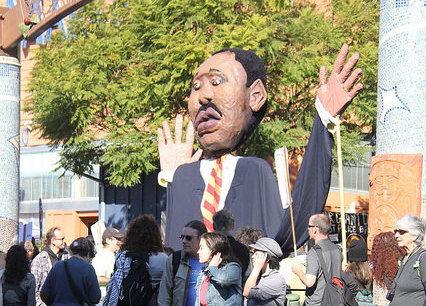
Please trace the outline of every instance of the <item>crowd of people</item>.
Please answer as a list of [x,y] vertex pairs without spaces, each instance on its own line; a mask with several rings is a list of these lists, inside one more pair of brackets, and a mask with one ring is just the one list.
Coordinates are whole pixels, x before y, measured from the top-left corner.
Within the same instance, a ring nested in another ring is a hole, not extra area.
[[[345,305],[425,305],[426,267],[423,244],[426,223],[418,217],[407,215],[397,220],[394,232],[382,232],[375,236],[369,253],[364,238],[352,234],[348,239],[347,265],[342,266],[342,250],[328,238],[331,227],[329,218],[324,213],[310,216],[308,230],[310,239],[308,249],[298,250],[296,260],[288,260],[293,254],[285,258],[279,245],[275,240],[265,237],[260,229],[249,227],[237,229],[236,236],[232,236],[235,227],[233,214],[224,208],[213,216],[213,232],[209,232],[203,222],[196,220],[189,221],[181,231],[182,250],[175,251],[164,247],[160,228],[153,215],[143,215],[130,222],[125,233],[111,227],[105,229],[102,235],[102,245],[97,250],[90,239],[81,237],[66,246],[64,232],[58,227],[53,227],[46,234],[44,247],[39,253],[35,244],[28,241],[11,247],[7,252],[4,269],[0,270],[0,305],[103,305],[107,306],[130,305],[286,305],[288,293],[303,293],[299,303],[306,305],[324,305],[326,283],[338,280],[345,292]],[[285,266],[289,267],[304,286],[293,286],[288,277]]]

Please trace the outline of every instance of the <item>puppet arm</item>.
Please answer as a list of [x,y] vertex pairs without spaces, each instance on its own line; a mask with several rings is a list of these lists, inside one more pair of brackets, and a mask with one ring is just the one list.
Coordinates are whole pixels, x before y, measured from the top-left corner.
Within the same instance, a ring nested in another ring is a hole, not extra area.
[[163,172],[160,172],[158,180],[160,185],[164,186],[171,181],[175,170],[181,165],[187,163],[191,163],[199,160],[202,154],[202,150],[198,149],[193,155],[194,129],[191,120],[189,123],[186,132],[186,138],[184,142],[182,142],[183,127],[183,116],[179,114],[176,118],[175,125],[174,140],[169,125],[168,121],[163,121],[163,128],[157,128],[158,142],[158,146],[160,161],[160,167]]

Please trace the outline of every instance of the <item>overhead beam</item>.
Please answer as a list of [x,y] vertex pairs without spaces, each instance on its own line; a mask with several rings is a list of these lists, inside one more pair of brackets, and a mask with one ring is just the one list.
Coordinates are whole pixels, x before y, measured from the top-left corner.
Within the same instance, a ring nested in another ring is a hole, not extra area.
[[[23,0],[19,0],[14,7],[8,10],[5,14],[0,16],[0,47],[5,51],[14,49],[24,38],[19,28],[19,23],[24,21],[24,17],[29,17],[30,9]],[[60,8],[54,10],[31,28],[25,40],[33,41],[45,31],[57,23],[62,19],[93,0],[75,0],[69,2]]]

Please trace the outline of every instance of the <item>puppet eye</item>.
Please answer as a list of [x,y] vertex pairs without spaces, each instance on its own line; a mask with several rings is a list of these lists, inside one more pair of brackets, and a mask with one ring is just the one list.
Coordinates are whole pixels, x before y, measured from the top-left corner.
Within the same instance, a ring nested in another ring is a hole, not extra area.
[[193,82],[193,85],[192,86],[194,90],[196,90],[200,89],[201,85],[199,82]]
[[211,83],[215,86],[220,85],[222,82],[221,78],[215,78],[213,79],[212,79]]

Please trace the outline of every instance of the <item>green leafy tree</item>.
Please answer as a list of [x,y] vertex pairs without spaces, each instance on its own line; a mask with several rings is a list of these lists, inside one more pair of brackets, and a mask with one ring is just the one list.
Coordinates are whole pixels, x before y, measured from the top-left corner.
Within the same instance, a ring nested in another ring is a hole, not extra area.
[[349,42],[352,50],[361,52],[360,66],[364,68],[364,91],[354,102],[344,117],[343,150],[348,163],[358,160],[356,146],[361,138],[359,130],[367,128],[367,134],[374,134],[377,68],[379,2],[373,1],[366,2],[357,0],[335,1],[321,13],[314,5],[302,2],[230,0],[117,0],[110,6],[96,0],[76,13],[69,22],[69,34],[56,33],[49,44],[38,51],[30,85],[32,97],[27,109],[34,113],[34,120],[43,137],[49,140],[53,146],[62,146],[61,165],[79,175],[91,170],[93,163],[106,166],[110,183],[119,186],[131,186],[139,182],[141,173],[152,171],[158,167],[156,131],[163,120],[170,120],[178,113],[185,113],[193,72],[213,52],[226,47],[237,47],[253,50],[263,59],[267,68],[269,110],[263,122],[247,143],[239,150],[238,154],[265,157],[273,154],[274,149],[285,144],[293,152],[298,152],[306,145],[315,112],[315,89],[318,85],[318,72],[321,65],[331,66],[343,42]]

